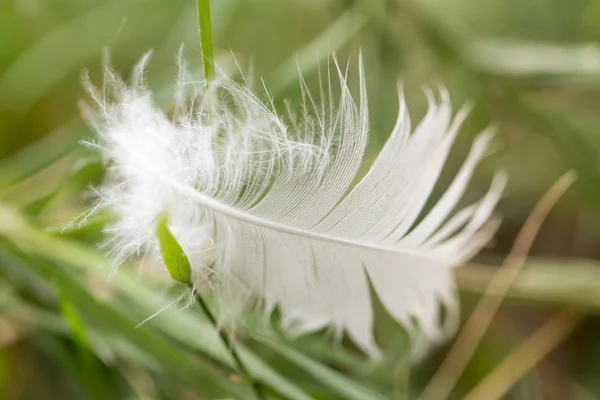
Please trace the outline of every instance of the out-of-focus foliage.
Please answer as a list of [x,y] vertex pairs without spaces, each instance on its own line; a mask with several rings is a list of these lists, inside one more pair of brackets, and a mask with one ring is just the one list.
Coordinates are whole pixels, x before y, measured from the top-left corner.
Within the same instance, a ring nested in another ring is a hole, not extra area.
[[[468,313],[515,238],[517,230],[539,197],[565,170],[575,169],[579,178],[572,192],[555,208],[535,243],[531,261],[510,291],[506,303],[452,395],[460,399],[553,312],[568,307],[587,316],[574,335],[513,387],[507,399],[592,399],[600,397],[600,353],[598,313],[600,301],[600,229],[600,3],[593,0],[554,1],[530,0],[218,0],[211,3],[216,57],[224,68],[235,68],[234,59],[245,68],[252,68],[258,94],[263,93],[261,76],[278,106],[300,99],[297,72],[301,70],[309,86],[317,88],[319,67],[326,68],[329,52],[335,51],[339,60],[354,60],[362,48],[369,92],[373,151],[381,146],[395,121],[397,79],[401,77],[410,107],[418,116],[426,106],[423,85],[447,84],[457,109],[468,99],[476,104],[455,148],[448,172],[460,162],[473,135],[490,123],[498,126],[493,151],[475,178],[470,192],[473,197],[482,193],[493,169],[506,168],[511,182],[500,207],[504,219],[497,238],[480,260],[489,266],[467,266],[456,274],[463,293],[464,314]],[[113,68],[126,73],[147,50],[154,49],[148,80],[159,101],[168,109],[175,75],[175,57],[182,43],[190,64],[201,76],[202,58],[199,49],[195,4],[190,0],[0,0],[0,399],[154,399],[251,398],[249,387],[234,375],[231,358],[197,308],[166,307],[185,292],[149,271],[139,275],[135,265],[125,266],[111,275],[111,265],[98,249],[107,215],[98,214],[79,225],[66,225],[86,209],[86,189],[101,180],[103,168],[96,155],[79,147],[78,141],[91,135],[80,119],[76,101],[84,95],[79,76],[83,68],[99,81],[103,55],[109,53]],[[253,314],[236,334],[242,356],[251,372],[275,399],[359,399],[414,398],[421,391],[446,351],[441,348],[420,364],[409,367],[404,334],[378,306],[377,336],[386,357],[374,364],[346,343],[334,344],[325,332],[291,340],[277,330],[277,315],[269,332],[258,328]],[[164,311],[143,325],[137,325],[164,307]]]

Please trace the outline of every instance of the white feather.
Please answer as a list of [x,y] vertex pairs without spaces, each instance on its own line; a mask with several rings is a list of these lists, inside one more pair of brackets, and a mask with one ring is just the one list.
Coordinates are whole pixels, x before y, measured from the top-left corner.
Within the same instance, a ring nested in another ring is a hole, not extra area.
[[[479,135],[460,171],[435,206],[422,219],[418,220],[439,176],[457,132],[468,111],[463,109],[453,119],[448,93],[442,89],[439,101],[429,93],[429,110],[413,132],[404,98],[400,93],[400,111],[391,136],[365,176],[353,187],[365,151],[369,131],[367,97],[361,62],[359,103],[355,104],[346,82],[346,76],[335,63],[342,91],[336,105],[331,97],[332,80],[329,76],[318,104],[302,84],[304,102],[298,119],[291,113],[283,118],[245,87],[224,76],[210,83],[191,80],[183,62],[180,70],[174,115],[168,116],[153,103],[150,91],[143,84],[146,56],[135,69],[130,87],[108,69],[102,91],[87,85],[98,107],[87,109],[86,116],[101,138],[97,144],[108,162],[108,176],[101,190],[100,207],[108,207],[119,217],[110,229],[118,263],[126,257],[143,254],[159,258],[157,242],[153,234],[157,216],[168,211],[172,230],[193,263],[195,284],[213,289],[218,300],[221,318],[234,318],[251,298],[260,298],[267,314],[279,306],[285,324],[302,332],[330,326],[337,335],[345,334],[372,356],[379,352],[373,338],[373,313],[369,283],[388,312],[411,333],[421,332],[429,343],[442,341],[457,327],[457,306],[451,268],[463,262],[489,241],[497,225],[488,221],[506,183],[503,173],[496,176],[486,197],[450,217],[491,137],[489,131]],[[441,322],[441,306],[446,308],[446,318]]]

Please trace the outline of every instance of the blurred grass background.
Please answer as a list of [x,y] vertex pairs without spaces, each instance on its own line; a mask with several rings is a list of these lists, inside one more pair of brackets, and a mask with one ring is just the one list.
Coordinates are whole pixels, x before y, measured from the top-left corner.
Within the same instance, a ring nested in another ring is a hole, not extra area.
[[[370,147],[373,155],[381,147],[397,116],[396,80],[402,78],[414,122],[425,110],[424,85],[447,84],[457,109],[468,99],[477,104],[460,136],[447,172],[455,170],[475,133],[492,123],[498,127],[493,150],[475,178],[467,198],[483,193],[494,169],[505,168],[511,181],[499,208],[504,220],[496,239],[477,261],[457,271],[464,315],[468,315],[535,203],[561,174],[573,168],[579,181],[550,215],[536,241],[530,259],[452,396],[460,399],[552,315],[566,308],[584,317],[573,334],[512,387],[505,399],[600,399],[600,270],[596,262],[600,255],[600,3],[596,0],[547,1],[539,0],[220,0],[212,2],[216,56],[226,65],[232,53],[243,66],[252,66],[256,77],[262,77],[277,102],[298,99],[297,64],[311,87],[318,84],[317,67],[326,65],[329,52],[335,51],[340,61],[356,60],[360,48],[364,55],[373,130]],[[160,103],[168,107],[175,70],[175,56],[182,42],[191,64],[201,71],[195,4],[190,0],[0,0],[0,399],[178,399],[251,398],[247,385],[232,374],[231,359],[197,309],[170,309],[140,328],[135,326],[171,301],[178,292],[156,276],[137,277],[135,267],[122,269],[109,280],[110,268],[96,245],[102,237],[103,215],[61,232],[61,228],[85,209],[85,188],[101,180],[102,168],[94,154],[83,150],[77,142],[91,134],[80,120],[76,103],[84,95],[79,79],[83,68],[99,81],[103,49],[109,47],[114,68],[125,74],[148,49],[155,50],[147,77]],[[408,366],[404,332],[380,311],[376,332],[386,356],[381,364],[372,364],[348,344],[335,344],[323,333],[291,340],[278,333],[258,331],[249,323],[237,333],[245,362],[274,397],[297,399],[415,399],[438,366],[447,348],[439,349],[418,365]]]

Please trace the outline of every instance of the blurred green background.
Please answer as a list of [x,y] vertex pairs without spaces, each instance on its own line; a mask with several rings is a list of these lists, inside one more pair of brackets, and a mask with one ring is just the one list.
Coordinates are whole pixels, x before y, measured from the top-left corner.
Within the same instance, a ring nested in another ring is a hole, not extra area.
[[[423,87],[443,83],[449,88],[456,110],[467,100],[476,105],[460,136],[440,188],[457,168],[475,134],[492,123],[498,129],[492,150],[475,177],[466,200],[483,194],[495,168],[508,170],[509,185],[499,208],[504,220],[495,241],[477,258],[478,264],[461,268],[457,273],[464,315],[468,314],[513,243],[520,226],[544,192],[567,170],[576,170],[577,182],[551,213],[536,240],[528,262],[451,397],[462,398],[518,346],[525,343],[524,359],[533,356],[536,366],[511,385],[505,399],[600,399],[600,268],[595,262],[600,256],[600,2],[593,0],[216,0],[211,3],[216,57],[229,66],[233,54],[243,67],[252,66],[254,77],[262,77],[278,105],[299,99],[298,68],[311,87],[318,86],[317,68],[325,65],[332,51],[343,64],[364,52],[372,128],[369,159],[382,146],[394,122],[397,110],[396,81],[403,81],[414,122],[424,113]],[[247,384],[234,375],[230,358],[197,308],[172,307],[142,327],[135,326],[170,302],[181,290],[153,276],[136,277],[136,267],[124,267],[109,280],[110,264],[97,248],[106,216],[100,215],[79,226],[62,227],[86,209],[86,188],[99,182],[103,172],[96,156],[80,147],[78,141],[91,135],[79,117],[77,101],[84,96],[80,78],[83,68],[99,83],[104,49],[109,48],[114,68],[125,75],[147,50],[155,50],[147,76],[158,102],[168,108],[179,46],[184,43],[186,56],[201,76],[201,57],[197,35],[196,8],[193,0],[0,0],[0,399],[183,399],[252,398]],[[323,332],[292,340],[279,333],[252,328],[253,315],[237,333],[244,361],[274,399],[413,399],[423,389],[448,350],[446,345],[417,365],[408,365],[405,334],[380,309],[376,334],[386,356],[380,364],[371,363],[348,343],[336,344]],[[564,310],[577,317],[569,337],[531,336],[547,319]],[[531,349],[554,338],[558,348],[534,357]]]

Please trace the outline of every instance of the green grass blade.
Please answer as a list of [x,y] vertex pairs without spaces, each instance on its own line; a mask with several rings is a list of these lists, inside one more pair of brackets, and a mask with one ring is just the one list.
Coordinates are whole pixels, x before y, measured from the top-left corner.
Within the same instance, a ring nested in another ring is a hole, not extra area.
[[199,29],[200,40],[203,56],[203,63],[205,79],[209,80],[213,78],[215,73],[214,60],[214,54],[212,40],[211,13],[210,12],[210,0],[197,0],[198,23]]
[[80,318],[76,310],[74,305],[66,295],[61,291],[59,286],[57,286],[60,310],[69,328],[70,333],[74,340],[78,345],[81,353],[82,363],[82,367],[92,369],[92,368],[89,350],[89,344],[85,326],[83,322]]
[[260,342],[275,351],[289,361],[311,375],[314,380],[319,382],[343,398],[349,400],[385,400],[387,397],[356,382],[334,371],[289,347],[281,344],[271,339],[263,338]]

